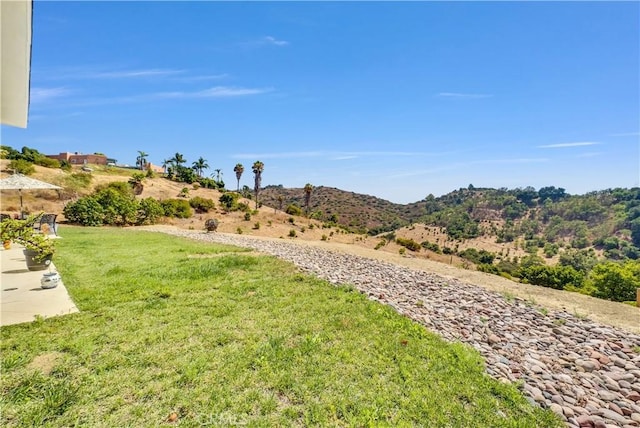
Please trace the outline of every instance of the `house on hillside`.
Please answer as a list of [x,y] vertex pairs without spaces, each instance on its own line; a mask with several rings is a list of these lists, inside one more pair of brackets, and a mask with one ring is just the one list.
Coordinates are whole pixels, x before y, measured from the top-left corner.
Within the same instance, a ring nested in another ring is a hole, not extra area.
[[82,154],[78,152],[72,153],[68,152],[64,152],[57,155],[47,155],[47,157],[61,161],[66,161],[73,165],[83,165],[88,164],[103,165],[107,165],[109,159],[105,155],[99,154]]

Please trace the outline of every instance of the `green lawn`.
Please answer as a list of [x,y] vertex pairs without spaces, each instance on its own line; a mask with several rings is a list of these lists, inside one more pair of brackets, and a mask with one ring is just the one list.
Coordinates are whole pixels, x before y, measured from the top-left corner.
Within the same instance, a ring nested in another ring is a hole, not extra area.
[[[7,426],[101,426],[108,427],[173,425],[190,426],[313,426],[540,427],[561,426],[551,413],[530,406],[517,390],[486,377],[480,355],[466,346],[448,344],[418,325],[348,287],[337,288],[323,281],[298,273],[291,264],[236,248],[202,243],[159,234],[123,230],[63,227],[55,262],[81,313],[1,328],[2,375],[1,424]],[[173,411],[179,419],[171,424],[167,419]]]

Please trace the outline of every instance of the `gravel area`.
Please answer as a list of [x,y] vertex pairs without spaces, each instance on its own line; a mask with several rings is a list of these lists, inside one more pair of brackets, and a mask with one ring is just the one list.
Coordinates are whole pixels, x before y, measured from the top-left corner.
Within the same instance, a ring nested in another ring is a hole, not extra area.
[[307,245],[300,245],[287,240],[268,240],[236,235],[152,227],[144,229],[177,235],[199,240],[246,247],[290,261],[303,270],[335,284],[350,284],[373,300],[392,306],[400,313],[422,324],[448,341],[460,341],[473,347],[485,357],[487,374],[503,382],[517,382],[530,402],[553,411],[561,417],[569,427],[640,427],[640,335],[560,311],[548,311],[526,300],[501,294],[454,279],[381,261]]

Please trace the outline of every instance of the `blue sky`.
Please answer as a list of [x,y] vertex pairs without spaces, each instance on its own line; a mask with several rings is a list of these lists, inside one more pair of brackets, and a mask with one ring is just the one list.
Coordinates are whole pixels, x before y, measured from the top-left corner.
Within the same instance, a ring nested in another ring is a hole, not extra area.
[[27,145],[47,154],[65,151],[102,152],[122,163],[134,164],[138,149],[149,153],[149,161],[159,164],[179,151],[190,163],[202,155],[212,169],[221,168],[228,187],[235,188],[234,164],[244,163],[246,171],[241,182],[252,187],[251,164],[258,159],[264,162],[263,185],[303,186],[307,182],[376,196],[402,203],[420,200],[428,194],[440,195],[472,183],[475,187],[559,186],[571,193],[640,185],[640,21],[639,2],[360,3],[68,2],[34,2],[30,121],[27,130],[2,126],[2,143],[17,148]]

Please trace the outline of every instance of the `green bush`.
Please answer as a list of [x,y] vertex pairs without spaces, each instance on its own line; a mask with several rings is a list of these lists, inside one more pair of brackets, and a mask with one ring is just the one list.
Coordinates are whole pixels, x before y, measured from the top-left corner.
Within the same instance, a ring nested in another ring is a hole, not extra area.
[[251,219],[251,213],[247,212],[244,215],[244,220],[246,221],[250,221]]
[[[122,181],[117,181],[113,182],[110,182],[106,184],[103,184],[96,186],[95,191],[97,193],[107,189],[112,189],[123,195],[130,197],[134,196],[133,190],[130,185],[126,182]],[[91,175],[85,174],[78,174],[87,177],[91,177]]]
[[297,234],[295,230],[293,229],[291,229],[288,236],[294,238],[298,235]]
[[164,211],[164,215],[168,217],[181,218],[190,218],[193,214],[189,201],[181,199],[168,199],[160,202]]
[[94,196],[97,202],[102,206],[104,214],[103,223],[107,225],[123,226],[137,223],[138,203],[134,197],[124,194],[113,188],[108,188],[99,192]]
[[561,290],[570,285],[575,288],[581,288],[584,283],[584,275],[570,266],[562,266],[533,265],[526,267],[521,267],[517,273],[520,278],[531,284],[543,286]]
[[9,162],[8,169],[13,170],[17,173],[28,175],[35,173],[35,168],[33,164],[23,159],[17,159]]
[[63,213],[67,221],[84,226],[99,226],[103,225],[104,215],[104,211],[102,207],[93,196],[86,196],[68,204],[63,208]]
[[492,264],[495,258],[495,254],[494,254],[483,249],[479,251],[474,248],[469,248],[459,253],[459,256],[472,262],[476,264]]
[[93,180],[93,176],[91,174],[81,173],[73,173],[69,175],[65,175],[64,180],[64,187],[68,188],[75,191],[88,188]]
[[299,216],[303,215],[303,212],[301,208],[295,204],[289,204],[285,210],[286,213],[290,215],[294,215]]
[[630,260],[623,263],[611,262],[603,262],[595,265],[589,276],[590,283],[594,288],[593,296],[620,302],[635,300],[636,296],[636,289],[640,287],[640,261],[634,260]]
[[197,196],[190,199],[189,202],[190,206],[198,213],[206,213],[215,208],[215,203],[212,199],[204,198]]
[[141,200],[139,206],[137,217],[137,224],[143,225],[144,224],[152,224],[156,223],[158,219],[164,215],[164,210],[161,204],[154,198],[149,197]]
[[45,156],[40,156],[35,159],[34,163],[37,165],[42,166],[48,168],[60,168],[61,164],[59,163],[61,162],[56,159],[49,158]]
[[227,210],[227,211],[231,211],[236,208],[238,204],[237,202],[239,195],[236,193],[230,192],[226,192],[220,196],[219,201],[223,208]]
[[423,241],[421,244],[422,247],[426,249],[434,252],[440,254],[442,254],[442,250],[440,248],[438,244],[429,242],[430,241]]
[[415,241],[411,239],[398,237],[396,240],[397,243],[410,250],[415,252],[419,252],[421,248],[421,245]]

